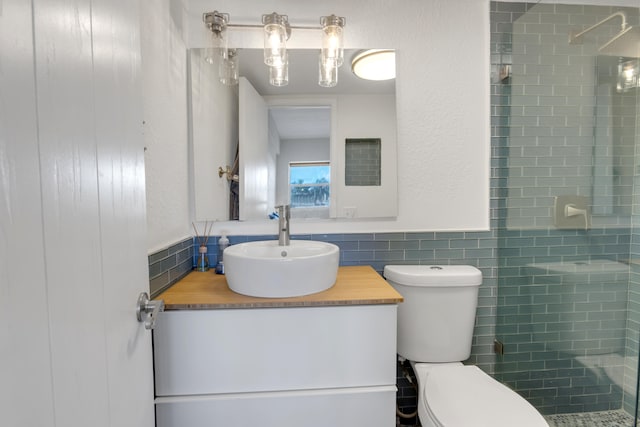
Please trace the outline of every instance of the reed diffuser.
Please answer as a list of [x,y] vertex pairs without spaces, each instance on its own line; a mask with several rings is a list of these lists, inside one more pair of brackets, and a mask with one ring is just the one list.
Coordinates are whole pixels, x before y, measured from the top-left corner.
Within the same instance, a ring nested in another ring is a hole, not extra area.
[[196,238],[199,244],[199,254],[196,265],[196,270],[201,272],[205,272],[209,270],[209,265],[207,244],[213,225],[213,221],[210,225],[207,220],[204,225],[203,235],[199,235],[196,225],[192,221],[192,225],[195,232]]

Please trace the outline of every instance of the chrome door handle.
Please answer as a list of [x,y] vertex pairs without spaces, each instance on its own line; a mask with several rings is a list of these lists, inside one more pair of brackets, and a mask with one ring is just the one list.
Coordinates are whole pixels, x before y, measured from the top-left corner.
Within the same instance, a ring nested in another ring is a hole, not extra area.
[[145,328],[149,330],[153,329],[159,312],[164,311],[164,300],[150,300],[147,293],[143,291],[139,296],[137,303],[136,312],[137,318],[139,322],[144,322]]

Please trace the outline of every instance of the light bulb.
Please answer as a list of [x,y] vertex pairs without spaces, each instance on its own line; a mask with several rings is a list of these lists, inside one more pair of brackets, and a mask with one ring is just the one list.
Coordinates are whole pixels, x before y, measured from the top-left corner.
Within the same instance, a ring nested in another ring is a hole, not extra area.
[[290,33],[287,16],[274,13],[267,15],[263,15],[264,33],[264,61],[267,66],[280,66],[286,62],[286,42]]
[[333,63],[339,67],[343,64],[344,58],[344,47],[343,28],[345,24],[345,19],[334,15],[321,17],[320,21],[322,28],[322,40],[321,61],[326,63],[328,62]]

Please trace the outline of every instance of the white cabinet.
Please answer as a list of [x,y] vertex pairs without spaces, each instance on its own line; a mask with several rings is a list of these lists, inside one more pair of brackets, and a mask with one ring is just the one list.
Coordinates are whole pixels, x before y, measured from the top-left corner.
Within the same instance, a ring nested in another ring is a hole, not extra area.
[[154,333],[154,348],[157,427],[235,426],[286,427],[290,426],[321,427],[391,427],[395,425],[396,304],[317,307],[165,311],[158,319]]

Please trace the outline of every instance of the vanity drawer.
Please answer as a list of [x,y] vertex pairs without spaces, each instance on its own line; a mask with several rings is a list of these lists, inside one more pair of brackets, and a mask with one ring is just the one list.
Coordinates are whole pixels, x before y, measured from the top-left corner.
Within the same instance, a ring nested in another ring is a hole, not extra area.
[[156,396],[201,395],[220,393],[240,393],[268,391],[298,390],[395,385],[396,331],[396,304],[325,307],[169,311],[159,316],[154,331],[154,359]]
[[156,398],[157,427],[189,427],[214,426],[237,427],[255,426],[266,427],[291,427],[295,426],[316,427],[387,427],[395,425],[395,386],[286,392],[247,393],[168,398]]

